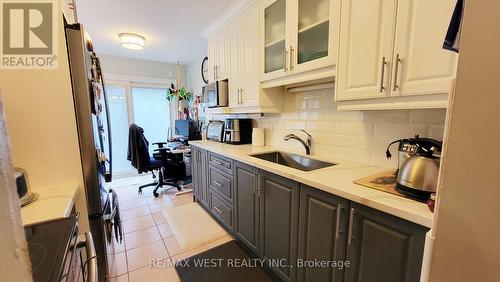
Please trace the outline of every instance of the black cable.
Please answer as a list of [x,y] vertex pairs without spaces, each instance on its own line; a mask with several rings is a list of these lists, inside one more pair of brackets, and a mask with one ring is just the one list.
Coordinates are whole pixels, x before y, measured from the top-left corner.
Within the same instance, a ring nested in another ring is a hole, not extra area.
[[396,143],[404,141],[406,141],[409,139],[398,139],[400,140],[396,140],[392,142],[388,145],[385,154],[386,152],[386,157],[387,159],[391,159],[392,157],[392,155],[389,150],[390,146],[391,146]]

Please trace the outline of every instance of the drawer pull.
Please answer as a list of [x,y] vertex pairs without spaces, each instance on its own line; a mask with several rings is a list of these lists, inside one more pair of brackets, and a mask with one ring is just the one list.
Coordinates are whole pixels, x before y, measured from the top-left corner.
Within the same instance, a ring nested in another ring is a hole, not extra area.
[[223,165],[224,164],[220,162],[215,160],[212,160],[212,163],[219,165]]
[[214,206],[214,208],[219,214],[223,214],[223,212],[216,206]]
[[382,59],[381,70],[381,74],[380,87],[379,92],[382,93],[383,93],[385,89],[384,82],[385,71],[385,67],[387,64],[386,58],[385,55]]
[[212,182],[216,185],[220,187],[224,186],[223,185],[214,180]]
[[398,78],[398,73],[399,65],[402,61],[399,53],[397,53],[395,63],[395,71],[394,82],[393,91],[398,91],[396,90],[400,87],[399,86],[397,82]]
[[350,209],[349,223],[348,236],[348,240],[347,244],[350,245],[352,244],[352,239],[354,239],[353,233],[354,219],[355,213],[355,209],[353,208]]
[[343,208],[341,204],[338,204],[337,207],[336,219],[336,223],[335,238],[338,239],[341,232],[340,227],[341,216],[342,208]]

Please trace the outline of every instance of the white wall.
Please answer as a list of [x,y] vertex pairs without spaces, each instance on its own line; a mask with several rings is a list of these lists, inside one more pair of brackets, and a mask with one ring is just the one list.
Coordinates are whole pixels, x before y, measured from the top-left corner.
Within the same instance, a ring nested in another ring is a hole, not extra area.
[[438,191],[438,205],[435,226],[436,235],[430,273],[430,281],[500,281],[500,218],[500,147],[498,146],[500,138],[500,79],[500,43],[498,28],[500,24],[500,1],[494,0],[485,1],[465,1],[465,11],[454,100],[450,110],[451,114],[447,128],[447,140],[442,165],[441,186]]
[[397,166],[397,144],[390,148],[394,156],[391,161],[385,158],[385,151],[388,144],[394,140],[420,134],[421,137],[429,137],[442,140],[446,111],[442,109],[418,110],[366,111],[337,111],[333,96],[333,89],[327,89],[300,93],[287,93],[284,100],[283,113],[275,115],[267,115],[261,119],[257,119],[255,125],[265,129],[267,145],[303,151],[303,147],[300,143],[293,140],[285,142],[283,136],[290,133],[294,133],[300,136],[305,135],[298,130],[304,129],[310,132],[313,137],[312,153],[352,161],[377,165],[391,168]]
[[[120,57],[109,55],[99,54],[99,55],[104,73],[118,74],[122,75],[133,76],[174,80],[177,78],[177,64],[159,62],[136,59]],[[186,84],[186,66],[181,64],[181,79],[184,84]]]
[[0,224],[1,228],[0,237],[0,249],[3,253],[0,257],[0,281],[32,281],[31,272],[31,265],[26,243],[24,231],[22,227],[20,212],[20,205],[17,193],[10,156],[10,151],[5,124],[0,94],[0,191],[2,196],[0,198]]
[[200,95],[202,90],[202,88],[205,84],[201,76],[201,66],[202,62],[205,57],[205,55],[203,55],[186,66],[187,80],[187,84],[188,90],[193,92],[194,95]]
[[[76,204],[78,209],[82,214],[86,214],[86,200],[84,190],[77,131],[73,100],[64,30],[61,16],[59,30],[59,68],[54,70],[0,70],[0,89],[3,95],[5,116],[11,145],[13,165],[27,170],[31,186],[44,186],[69,182],[78,182],[80,187]],[[82,230],[86,230],[88,225],[86,216],[81,216]]]

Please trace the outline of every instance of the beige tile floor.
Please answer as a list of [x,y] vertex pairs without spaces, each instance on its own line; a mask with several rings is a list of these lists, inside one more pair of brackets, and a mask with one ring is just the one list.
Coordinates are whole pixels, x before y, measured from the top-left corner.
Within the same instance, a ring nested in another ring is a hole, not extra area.
[[144,189],[142,195],[137,193],[138,186],[152,181],[151,175],[115,179],[108,187],[116,191],[118,195],[124,232],[123,246],[119,246],[114,257],[116,262],[110,271],[111,281],[128,281],[132,282],[141,281],[154,282],[158,281],[173,282],[180,281],[173,266],[165,267],[150,267],[150,259],[183,259],[204,251],[233,239],[229,234],[219,239],[206,241],[192,247],[184,249],[180,247],[161,211],[168,207],[184,205],[192,202],[192,193],[175,196],[176,189],[159,189],[160,197],[154,198],[152,194],[152,187]]

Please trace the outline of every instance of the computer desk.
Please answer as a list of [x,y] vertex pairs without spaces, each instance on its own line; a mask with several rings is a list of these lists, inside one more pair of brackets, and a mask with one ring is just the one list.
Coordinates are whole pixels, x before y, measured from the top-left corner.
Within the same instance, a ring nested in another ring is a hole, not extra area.
[[[184,155],[185,153],[189,153],[191,152],[191,148],[189,146],[188,148],[178,149],[176,149],[170,150],[170,153],[175,154],[180,154]],[[193,189],[192,188],[190,189],[184,189],[181,191],[175,193],[176,196],[189,193],[192,193]],[[191,184],[192,186],[192,181]]]

